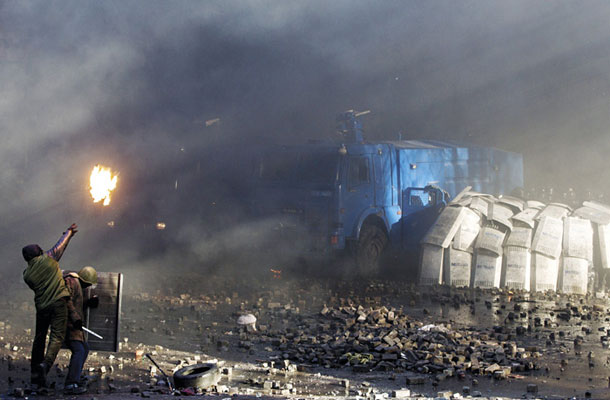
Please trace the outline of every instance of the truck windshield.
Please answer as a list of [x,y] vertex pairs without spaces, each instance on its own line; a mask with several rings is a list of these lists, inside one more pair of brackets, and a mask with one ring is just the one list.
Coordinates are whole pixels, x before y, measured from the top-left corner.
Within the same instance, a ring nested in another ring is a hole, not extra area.
[[282,152],[284,153],[268,154],[263,156],[257,169],[258,177],[263,180],[292,182],[332,184],[336,180],[339,155],[330,153],[294,152]]

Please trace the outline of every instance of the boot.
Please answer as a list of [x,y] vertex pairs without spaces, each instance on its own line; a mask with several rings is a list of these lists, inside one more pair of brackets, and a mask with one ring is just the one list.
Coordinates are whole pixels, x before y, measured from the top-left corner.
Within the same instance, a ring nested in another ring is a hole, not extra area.
[[38,382],[39,386],[44,387],[46,387],[46,378],[51,366],[45,362],[41,362],[43,363],[38,364],[37,368],[38,370]]
[[87,392],[87,388],[76,383],[72,383],[65,386],[63,393],[66,395],[75,395],[82,394]]

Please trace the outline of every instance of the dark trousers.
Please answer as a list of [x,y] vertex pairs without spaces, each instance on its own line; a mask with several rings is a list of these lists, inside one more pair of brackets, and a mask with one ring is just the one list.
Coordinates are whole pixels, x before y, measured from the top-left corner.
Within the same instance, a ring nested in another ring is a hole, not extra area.
[[[32,349],[31,366],[32,375],[38,375],[38,365],[44,361],[50,369],[53,364],[65,338],[68,317],[68,313],[66,300],[62,298],[36,313],[36,327],[34,340]],[[48,346],[45,353],[45,348],[46,338],[49,327],[51,328]]]
[[80,377],[82,370],[84,364],[87,358],[89,351],[89,347],[87,343],[79,340],[70,340],[68,343],[70,349],[72,353],[70,360],[68,374],[66,378],[66,385],[80,382]]

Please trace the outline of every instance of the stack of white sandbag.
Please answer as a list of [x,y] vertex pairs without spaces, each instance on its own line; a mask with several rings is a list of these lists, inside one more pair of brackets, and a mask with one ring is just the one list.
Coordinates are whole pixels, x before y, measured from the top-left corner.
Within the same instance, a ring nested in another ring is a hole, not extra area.
[[[567,205],[557,203],[545,204],[535,201],[525,201],[509,196],[497,197],[466,191],[446,207],[421,242],[420,284],[436,284],[445,283],[456,287],[505,288],[538,291],[555,290],[567,293],[586,294],[589,272],[594,261],[594,247],[599,248],[600,262],[604,268],[610,269],[610,206],[592,202],[585,202],[582,207],[573,212]],[[592,223],[597,227],[595,236]]]

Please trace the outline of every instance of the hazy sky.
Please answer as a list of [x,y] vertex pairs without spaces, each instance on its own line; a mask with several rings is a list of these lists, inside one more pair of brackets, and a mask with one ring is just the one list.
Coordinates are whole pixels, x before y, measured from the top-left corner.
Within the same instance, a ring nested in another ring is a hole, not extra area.
[[[373,110],[364,122],[369,139],[418,138],[452,138],[524,153],[527,183],[609,191],[604,172],[610,167],[608,129],[610,122],[610,3],[604,1],[225,1],[0,1],[0,185],[0,217],[6,222],[10,247],[20,248],[23,241],[52,241],[74,218],[101,214],[89,205],[86,179],[93,164],[103,163],[121,171],[124,181],[149,180],[171,170],[213,139],[204,121],[221,117],[221,137],[247,140],[263,136],[291,142],[332,136],[335,114],[349,108]],[[148,188],[131,186],[122,190],[141,193]]]

